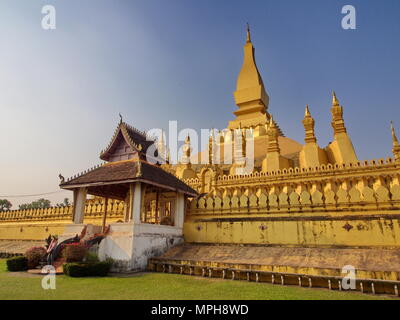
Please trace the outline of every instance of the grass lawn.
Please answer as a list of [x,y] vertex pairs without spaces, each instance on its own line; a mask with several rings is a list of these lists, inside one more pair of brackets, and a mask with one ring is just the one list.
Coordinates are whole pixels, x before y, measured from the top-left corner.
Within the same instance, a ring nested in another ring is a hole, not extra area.
[[6,271],[5,260],[0,260],[0,300],[33,299],[39,300],[56,299],[137,299],[141,300],[164,299],[189,299],[193,300],[224,299],[274,300],[279,299],[343,299],[347,300],[356,299],[389,299],[389,297],[365,295],[357,293],[350,293],[320,289],[310,289],[291,286],[284,286],[261,283],[251,283],[243,281],[236,281],[213,279],[158,273],[147,273],[126,277],[86,278],[70,278],[62,275],[56,277],[56,290],[44,290],[41,286],[41,276],[24,273],[13,273]]

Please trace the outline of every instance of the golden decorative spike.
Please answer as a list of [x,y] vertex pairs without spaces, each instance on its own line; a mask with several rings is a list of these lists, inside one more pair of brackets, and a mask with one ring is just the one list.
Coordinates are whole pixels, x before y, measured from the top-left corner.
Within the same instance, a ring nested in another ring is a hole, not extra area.
[[331,110],[332,116],[332,126],[334,130],[334,134],[342,133],[346,133],[347,131],[344,123],[343,114],[343,107],[340,105],[338,100],[334,91],[333,90],[332,106]]
[[332,96],[332,105],[335,106],[339,106],[339,102],[336,95],[335,91],[334,90],[332,93],[333,98]]
[[190,164],[191,148],[190,140],[190,136],[189,133],[185,140],[185,144],[183,148],[183,163],[186,164]]
[[392,142],[393,146],[392,150],[395,160],[396,163],[400,163],[400,147],[398,139],[396,135],[395,131],[392,120],[391,122],[391,126]]
[[311,115],[311,114],[309,110],[309,106],[307,105],[305,110],[305,114],[304,118],[302,122],[305,129],[305,143],[314,143],[317,141],[315,136],[314,129],[315,122]]
[[267,133],[269,137],[268,140],[268,145],[267,152],[276,152],[280,153],[280,149],[278,141],[278,134],[279,136],[278,130],[273,119],[272,114],[271,116]]
[[249,23],[247,23],[247,36],[246,41],[247,43],[251,42],[250,30]]
[[393,121],[391,121],[391,129],[392,137],[393,145],[399,145],[399,142],[395,132],[394,125],[393,126]]
[[213,164],[213,149],[214,139],[214,135],[213,128],[210,133],[209,140],[209,151],[208,149],[209,163],[210,165]]
[[305,117],[307,117],[311,116],[309,109],[309,105],[307,103],[305,110]]
[[188,134],[185,140],[186,145],[187,144],[190,144],[190,135]]
[[274,123],[273,116],[271,115],[269,124],[269,128],[276,128],[275,121]]

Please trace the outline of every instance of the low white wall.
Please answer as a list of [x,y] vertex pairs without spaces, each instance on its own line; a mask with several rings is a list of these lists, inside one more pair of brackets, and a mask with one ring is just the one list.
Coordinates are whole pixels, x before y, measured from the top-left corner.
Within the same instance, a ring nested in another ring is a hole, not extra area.
[[149,258],[161,255],[170,248],[178,244],[183,243],[183,229],[175,226],[169,226],[149,224],[135,224],[131,223],[119,223],[111,224],[110,234],[100,243],[99,250],[99,256],[102,261],[109,257],[115,260],[115,265],[112,271],[136,271],[145,269]]

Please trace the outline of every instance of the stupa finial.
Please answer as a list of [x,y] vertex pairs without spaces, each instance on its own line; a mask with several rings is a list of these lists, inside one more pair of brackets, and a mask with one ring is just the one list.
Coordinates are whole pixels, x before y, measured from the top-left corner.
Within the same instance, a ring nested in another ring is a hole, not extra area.
[[250,29],[249,23],[247,23],[247,36],[246,40],[247,44],[249,42],[251,42]]

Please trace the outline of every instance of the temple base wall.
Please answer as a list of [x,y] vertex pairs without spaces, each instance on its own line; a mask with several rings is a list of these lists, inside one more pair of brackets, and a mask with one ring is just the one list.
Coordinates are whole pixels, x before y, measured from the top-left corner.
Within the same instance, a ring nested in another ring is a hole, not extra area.
[[67,226],[70,222],[68,221],[58,221],[53,222],[47,222],[29,223],[19,222],[3,224],[0,224],[0,240],[10,240],[43,241],[50,235],[62,235],[64,232],[66,224]]
[[224,244],[247,244],[277,246],[322,247],[375,247],[400,248],[400,215],[381,215],[377,213],[366,214],[354,212],[348,212],[337,216],[316,214],[311,216],[300,216],[295,214],[283,216],[234,217],[230,218],[224,217],[188,219],[184,226],[185,241],[191,243]]

